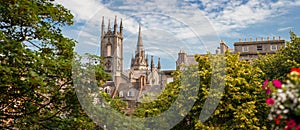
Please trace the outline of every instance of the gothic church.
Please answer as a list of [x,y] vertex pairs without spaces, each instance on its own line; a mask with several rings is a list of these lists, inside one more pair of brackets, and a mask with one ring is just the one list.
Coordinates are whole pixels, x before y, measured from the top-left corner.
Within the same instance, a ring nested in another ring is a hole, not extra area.
[[[104,60],[105,71],[112,75],[112,79],[106,82],[104,86],[104,91],[109,94],[113,97],[118,96],[123,100],[128,102],[130,108],[132,108],[139,103],[141,98],[146,95],[152,95],[160,93],[166,83],[170,73],[166,73],[161,70],[160,58],[157,64],[155,67],[153,56],[151,56],[150,67],[149,64],[149,58],[145,55],[145,51],[143,45],[142,38],[141,25],[139,28],[137,43],[135,53],[130,61],[124,61],[127,62],[131,62],[130,69],[126,70],[123,69],[124,62],[123,49],[124,44],[123,41],[123,30],[122,19],[121,19],[119,28],[117,21],[117,16],[114,21],[113,30],[110,26],[110,20],[108,20],[107,30],[105,30],[104,16],[102,19],[101,34],[101,56]],[[130,44],[129,42],[125,44]]]

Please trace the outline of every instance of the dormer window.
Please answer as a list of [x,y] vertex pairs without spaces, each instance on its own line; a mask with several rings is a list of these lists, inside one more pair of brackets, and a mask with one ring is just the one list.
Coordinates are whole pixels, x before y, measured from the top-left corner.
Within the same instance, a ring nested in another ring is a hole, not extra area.
[[133,97],[134,96],[134,92],[132,91],[128,91],[127,96],[129,97]]
[[123,97],[124,95],[123,96],[123,91],[120,91],[119,93],[119,97]]

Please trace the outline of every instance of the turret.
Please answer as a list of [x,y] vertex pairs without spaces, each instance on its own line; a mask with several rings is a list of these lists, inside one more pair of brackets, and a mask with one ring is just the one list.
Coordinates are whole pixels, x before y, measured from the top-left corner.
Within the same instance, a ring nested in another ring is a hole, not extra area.
[[160,70],[161,69],[160,58],[158,58],[158,64],[157,69]]
[[121,18],[120,27],[120,35],[123,36],[123,29],[122,20]]
[[111,31],[110,24],[110,18],[108,21],[108,31]]
[[146,67],[148,68],[149,67],[148,58],[148,53],[145,60],[146,60]]
[[117,35],[117,16],[115,16],[114,27],[114,34]]
[[143,50],[142,36],[141,31],[141,26],[139,26],[139,31],[137,45],[137,53],[141,54],[138,56],[142,56],[141,53]]
[[103,39],[104,35],[104,30],[105,26],[104,21],[104,16],[102,17],[102,21],[101,34],[101,41]]
[[153,71],[155,67],[154,64],[153,56],[151,56],[151,71]]

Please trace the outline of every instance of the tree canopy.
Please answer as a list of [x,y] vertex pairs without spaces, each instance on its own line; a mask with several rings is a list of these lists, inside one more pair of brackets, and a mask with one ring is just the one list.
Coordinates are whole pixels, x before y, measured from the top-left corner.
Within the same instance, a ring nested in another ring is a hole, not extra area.
[[93,128],[93,123],[82,110],[78,101],[76,94],[72,85],[72,61],[74,57],[73,49],[76,42],[74,40],[67,38],[62,34],[61,29],[64,26],[68,26],[73,24],[73,16],[69,10],[58,4],[53,3],[52,0],[1,0],[0,3],[0,90],[0,128],[11,129],[15,128],[30,129],[50,129]]

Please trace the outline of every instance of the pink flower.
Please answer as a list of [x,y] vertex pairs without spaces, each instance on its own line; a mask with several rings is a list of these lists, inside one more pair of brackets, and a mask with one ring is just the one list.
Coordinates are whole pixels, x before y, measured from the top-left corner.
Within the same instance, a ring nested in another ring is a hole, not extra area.
[[270,87],[268,87],[266,91],[266,94],[270,94],[271,92]]
[[291,119],[287,124],[287,128],[292,128],[296,126],[297,125],[295,121],[296,120]]
[[269,105],[273,105],[274,103],[274,99],[272,98],[268,98],[266,101],[267,104]]
[[273,80],[273,82],[272,80],[273,84],[275,87],[280,89],[282,87],[282,83],[278,80]]
[[263,84],[262,86],[262,90],[263,89],[267,86],[269,81],[267,80],[269,79],[266,79]]
[[297,126],[296,126],[295,130],[300,130],[300,125],[299,125]]

